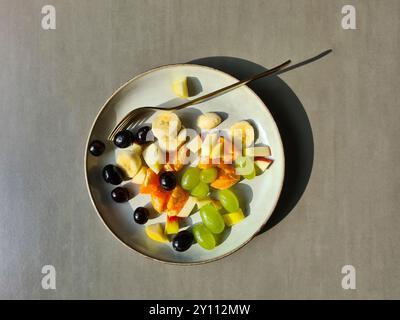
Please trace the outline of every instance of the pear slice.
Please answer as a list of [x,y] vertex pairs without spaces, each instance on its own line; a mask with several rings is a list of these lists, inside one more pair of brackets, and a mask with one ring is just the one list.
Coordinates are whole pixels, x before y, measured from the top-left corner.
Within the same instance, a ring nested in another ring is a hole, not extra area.
[[153,240],[159,242],[166,243],[168,242],[168,238],[167,237],[164,233],[161,223],[157,223],[155,224],[148,225],[145,227],[145,231],[148,237]]
[[194,208],[197,202],[195,197],[191,196],[189,196],[189,197],[185,204],[177,215],[177,217],[179,217],[184,218],[189,216]]
[[229,227],[238,223],[244,219],[245,217],[242,210],[240,208],[238,211],[227,213],[222,216],[226,225]]
[[251,147],[247,148],[244,150],[244,154],[245,156],[254,157],[266,157],[264,158],[271,156],[271,150],[269,146],[260,146],[256,147]]

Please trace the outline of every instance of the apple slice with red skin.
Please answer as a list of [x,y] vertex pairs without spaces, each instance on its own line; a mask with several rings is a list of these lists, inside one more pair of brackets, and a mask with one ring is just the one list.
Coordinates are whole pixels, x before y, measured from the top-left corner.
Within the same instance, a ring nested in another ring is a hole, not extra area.
[[174,216],[168,216],[167,214],[167,218],[165,228],[165,232],[167,235],[179,233],[179,222],[178,217]]
[[254,147],[245,148],[244,153],[246,156],[257,158],[255,157],[267,157],[271,156],[271,148],[268,146],[256,146]]
[[254,160],[255,165],[263,172],[269,168],[273,162],[273,160],[268,158],[262,157],[255,157]]

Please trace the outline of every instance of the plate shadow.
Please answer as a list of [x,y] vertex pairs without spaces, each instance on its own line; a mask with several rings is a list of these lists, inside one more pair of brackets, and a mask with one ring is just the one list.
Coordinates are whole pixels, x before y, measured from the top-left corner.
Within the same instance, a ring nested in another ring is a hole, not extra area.
[[[314,155],[314,146],[312,130],[308,117],[303,106],[298,98],[288,85],[277,76],[271,76],[271,77],[260,79],[248,85],[264,102],[268,107],[278,127],[282,139],[285,156],[285,176],[282,191],[276,207],[273,213],[267,223],[258,234],[261,234],[275,226],[287,216],[293,209],[299,201],[305,190],[309,181],[312,170]],[[234,57],[218,56],[195,59],[189,62],[190,63],[211,67],[225,72],[241,80],[267,70],[265,67],[244,59]]]

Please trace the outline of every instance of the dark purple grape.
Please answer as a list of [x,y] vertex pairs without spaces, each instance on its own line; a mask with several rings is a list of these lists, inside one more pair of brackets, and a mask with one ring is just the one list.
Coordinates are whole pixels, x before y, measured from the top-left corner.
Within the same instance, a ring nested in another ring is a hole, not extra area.
[[172,172],[163,172],[160,176],[159,180],[162,188],[168,191],[172,190],[176,187],[176,183],[177,183],[175,174]]
[[148,209],[144,207],[139,207],[135,209],[133,217],[135,222],[139,224],[144,224],[148,221],[149,213]]
[[148,126],[143,126],[145,127],[142,127],[137,131],[135,139],[137,143],[142,144],[148,143],[147,142],[147,136],[148,132],[152,129]]
[[123,179],[123,175],[120,169],[117,167],[113,165],[110,164],[105,166],[102,173],[103,175],[103,179],[108,183],[110,183],[114,185],[117,185],[121,183]]
[[92,141],[89,147],[89,152],[94,156],[100,156],[105,150],[105,144],[102,142],[98,140],[93,140],[95,141]]
[[182,230],[184,231],[181,231],[173,238],[172,245],[175,250],[181,252],[185,251],[189,249],[193,243],[194,238],[193,233],[187,230]]
[[111,193],[111,196],[113,200],[119,203],[127,202],[129,199],[129,192],[126,188],[120,187],[116,187],[118,188],[113,189]]
[[133,142],[134,140],[134,136],[132,132],[128,130],[124,130],[117,133],[114,138],[114,144],[119,148],[126,148],[130,146]]

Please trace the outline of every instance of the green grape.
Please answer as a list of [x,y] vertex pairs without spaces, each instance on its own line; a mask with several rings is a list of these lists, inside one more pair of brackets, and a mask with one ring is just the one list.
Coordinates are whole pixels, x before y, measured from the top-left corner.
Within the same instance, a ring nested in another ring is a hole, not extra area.
[[242,156],[235,160],[236,173],[243,176],[244,177],[249,180],[254,178],[255,176],[255,169],[254,162],[250,157],[246,157]]
[[200,174],[200,180],[205,183],[212,183],[217,177],[218,172],[216,168],[212,167],[211,168],[203,169]]
[[204,224],[195,224],[193,228],[193,234],[196,241],[199,245],[205,249],[209,250],[213,249],[216,245],[216,241],[212,233],[206,228]]
[[201,199],[206,197],[209,193],[209,187],[206,183],[202,182],[199,182],[191,191],[191,195]]
[[209,204],[202,206],[200,210],[200,215],[202,220],[204,224],[212,233],[217,234],[221,233],[224,229],[225,225],[223,218],[216,208],[212,204]]
[[253,177],[254,179],[256,175],[256,171],[254,166],[253,164],[253,169],[251,173],[247,175],[244,175],[243,177],[249,180],[253,179]]
[[189,167],[185,172],[182,177],[181,184],[182,188],[186,190],[190,190],[194,188],[199,182],[200,178],[200,169],[199,169],[195,167]]
[[220,190],[218,193],[218,197],[221,204],[226,210],[230,212],[234,212],[239,210],[239,203],[238,199],[234,193],[231,190],[227,189],[223,189],[225,190]]

